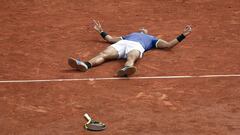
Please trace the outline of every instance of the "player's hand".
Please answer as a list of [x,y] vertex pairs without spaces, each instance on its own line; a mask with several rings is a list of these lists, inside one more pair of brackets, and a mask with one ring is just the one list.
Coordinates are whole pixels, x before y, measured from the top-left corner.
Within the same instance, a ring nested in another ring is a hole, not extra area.
[[94,24],[94,29],[98,32],[100,33],[104,31],[103,30],[99,21],[93,20]]
[[187,36],[191,33],[192,29],[190,25],[187,25],[184,30],[183,33],[184,36]]

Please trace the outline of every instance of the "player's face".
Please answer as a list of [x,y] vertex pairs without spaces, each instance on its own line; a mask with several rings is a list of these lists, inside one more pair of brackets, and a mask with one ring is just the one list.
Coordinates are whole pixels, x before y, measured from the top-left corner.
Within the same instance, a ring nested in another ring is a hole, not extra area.
[[142,32],[146,34],[148,33],[148,30],[144,28],[140,28],[139,31],[140,32]]

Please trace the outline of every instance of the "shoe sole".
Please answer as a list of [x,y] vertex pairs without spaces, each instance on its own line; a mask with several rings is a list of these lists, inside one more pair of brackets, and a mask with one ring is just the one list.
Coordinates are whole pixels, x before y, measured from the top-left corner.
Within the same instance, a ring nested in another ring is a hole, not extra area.
[[87,70],[84,66],[80,65],[77,64],[77,59],[71,58],[68,59],[68,64],[73,68],[78,70],[82,72],[86,72]]
[[127,77],[135,73],[136,71],[136,67],[130,67],[125,70],[120,70],[117,72],[117,76],[120,77]]

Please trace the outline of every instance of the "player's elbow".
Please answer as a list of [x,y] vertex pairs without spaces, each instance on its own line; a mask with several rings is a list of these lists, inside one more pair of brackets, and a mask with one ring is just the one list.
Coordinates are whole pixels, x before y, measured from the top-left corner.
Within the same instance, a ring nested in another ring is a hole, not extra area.
[[166,47],[168,49],[169,49],[173,48],[173,44],[169,43],[168,43]]
[[112,38],[111,38],[107,40],[109,43],[115,43],[115,40]]
[[171,48],[172,44],[171,46],[171,43],[167,42],[166,43],[162,43],[157,45],[158,48],[163,49],[167,49]]
[[110,43],[114,43],[114,38],[111,36],[109,35],[105,37],[105,40]]

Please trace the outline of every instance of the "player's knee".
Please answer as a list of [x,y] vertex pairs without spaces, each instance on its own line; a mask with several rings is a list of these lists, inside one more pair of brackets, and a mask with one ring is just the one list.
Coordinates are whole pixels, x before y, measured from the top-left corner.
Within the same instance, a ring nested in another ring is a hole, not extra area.
[[172,43],[167,42],[163,42],[165,43],[158,44],[157,47],[158,48],[167,48],[172,45],[170,44]]
[[138,59],[139,55],[135,55],[137,54],[133,55],[129,55],[127,56],[127,60],[134,61],[137,59]]
[[98,55],[102,58],[105,59],[108,57],[108,54],[104,52],[102,52]]
[[171,43],[167,42],[165,46],[167,47],[165,48],[168,48],[172,46]]

